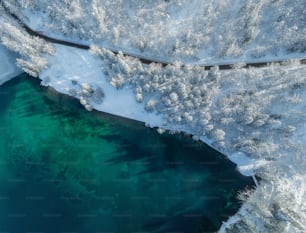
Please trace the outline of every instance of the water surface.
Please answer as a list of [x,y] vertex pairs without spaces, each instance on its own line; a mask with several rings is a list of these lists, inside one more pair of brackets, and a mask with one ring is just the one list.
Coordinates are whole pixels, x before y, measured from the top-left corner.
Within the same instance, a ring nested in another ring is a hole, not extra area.
[[81,107],[77,101],[49,90],[40,86],[38,80],[24,74],[0,87],[0,232],[42,232],[46,233],[69,232],[91,233],[104,232],[124,233],[139,232],[183,232],[190,233],[215,231],[220,227],[221,223],[238,210],[240,204],[235,198],[237,191],[253,183],[250,179],[242,176],[236,171],[235,166],[222,155],[202,143],[196,142],[181,134],[175,135],[159,135],[155,130],[147,128],[141,123],[96,112],[88,112]]

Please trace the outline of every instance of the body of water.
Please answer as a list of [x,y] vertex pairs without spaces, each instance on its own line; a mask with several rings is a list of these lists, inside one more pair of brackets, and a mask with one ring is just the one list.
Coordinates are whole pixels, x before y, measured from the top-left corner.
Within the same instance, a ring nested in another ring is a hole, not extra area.
[[235,166],[222,155],[204,144],[193,140],[181,134],[173,135],[167,134],[159,135],[155,130],[147,128],[141,123],[96,112],[87,112],[76,100],[60,95],[49,89],[41,87],[38,80],[23,74],[0,87],[0,232],[22,233],[27,232],[61,233],[65,232],[104,233],[108,232],[117,233],[148,232],[160,233],[165,232],[178,232],[195,233],[216,231],[225,220],[236,212],[241,204],[236,199],[237,192],[252,184],[251,179],[242,176],[236,171]]

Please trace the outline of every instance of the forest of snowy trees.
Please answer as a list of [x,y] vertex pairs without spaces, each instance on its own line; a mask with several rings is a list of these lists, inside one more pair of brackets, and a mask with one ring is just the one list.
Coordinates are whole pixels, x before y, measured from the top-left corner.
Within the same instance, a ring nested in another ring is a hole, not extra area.
[[[245,203],[237,215],[233,217],[221,227],[220,232],[225,233],[248,232],[252,233],[263,232],[305,232],[305,226],[306,217],[305,210],[305,191],[306,185],[305,181],[306,177],[303,171],[298,174],[288,176],[284,171],[280,172],[279,169],[274,166],[270,166],[269,171],[261,175],[263,179],[257,188],[245,190],[239,194],[239,198]],[[303,169],[305,169],[304,162],[303,163]]]
[[[18,12],[18,16],[25,22],[33,25],[35,29],[50,34],[86,43],[94,43],[104,47],[108,46],[135,53],[173,62],[178,61],[196,63],[206,62],[211,63],[215,60],[223,61],[243,58],[252,59],[257,59],[292,53],[302,53],[306,51],[305,30],[305,15],[306,3],[302,0],[298,0],[290,5],[288,0],[269,1],[263,0],[257,1],[251,0],[243,1],[193,1],[181,0],[167,1],[163,0],[143,2],[139,0],[119,1],[108,0],[104,1],[66,0],[45,1],[29,0],[6,0],[2,2],[13,12]],[[29,21],[28,15],[35,12],[36,16],[35,22]]]
[[15,19],[10,16],[11,15],[6,14],[1,4],[0,6],[0,12],[1,16],[0,23],[1,21],[0,34],[0,42],[7,47],[13,51],[17,52],[21,56],[17,60],[17,64],[28,73],[32,76],[37,77],[40,72],[47,67],[48,62],[46,56],[54,54],[55,50],[51,44],[37,37],[30,36]]
[[[195,63],[216,61],[216,63],[239,58],[239,62],[254,58],[276,58],[282,55],[290,57],[304,56],[306,51],[305,28],[306,3],[302,0],[293,3],[288,0],[268,1],[226,1],[189,1],[185,0],[163,1],[141,1],[137,0],[123,1],[115,1],[56,0],[51,2],[34,0],[2,0],[3,5],[34,29],[56,37],[91,45],[89,56],[93,56],[101,67],[101,78],[105,78],[117,90],[125,88],[133,90],[135,101],[144,106],[145,111],[162,116],[163,123],[158,130],[161,134],[165,128],[175,131],[183,131],[192,134],[195,139],[206,139],[217,149],[229,155],[238,152],[245,155],[255,162],[254,171],[261,180],[255,189],[242,192],[239,197],[245,202],[240,211],[222,226],[220,232],[305,232],[306,213],[304,204],[306,199],[305,154],[305,131],[306,67],[297,60],[292,59],[282,64],[272,64],[263,68],[244,68],[238,64],[230,70],[220,70],[217,63],[209,71]],[[33,76],[37,76],[50,65],[52,55],[56,55],[55,47],[41,39],[30,35],[0,6],[0,42],[20,55],[17,62],[24,70]],[[103,103],[105,95],[102,87],[84,80],[71,80],[68,93],[78,98],[87,110],[91,110],[93,105]],[[106,48],[115,48],[156,59],[168,60],[171,64],[165,66],[159,63],[144,64],[137,58],[125,55],[121,52],[115,53]],[[46,78],[43,84],[53,86]]]

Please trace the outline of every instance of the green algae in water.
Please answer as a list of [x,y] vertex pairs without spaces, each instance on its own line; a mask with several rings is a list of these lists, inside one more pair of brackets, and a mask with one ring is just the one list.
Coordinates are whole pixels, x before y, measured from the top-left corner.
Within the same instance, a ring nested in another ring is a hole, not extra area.
[[0,232],[43,232],[47,233],[66,232],[116,232],[120,233],[141,232],[207,232],[217,230],[223,221],[236,212],[240,206],[235,198],[237,191],[252,183],[251,179],[242,176],[235,170],[235,166],[220,154],[202,143],[196,142],[183,135],[160,135],[153,130],[146,127],[141,123],[97,112],[88,112],[81,107],[77,101],[40,86],[38,81],[24,74],[0,87],[0,180],[1,184],[0,197]]

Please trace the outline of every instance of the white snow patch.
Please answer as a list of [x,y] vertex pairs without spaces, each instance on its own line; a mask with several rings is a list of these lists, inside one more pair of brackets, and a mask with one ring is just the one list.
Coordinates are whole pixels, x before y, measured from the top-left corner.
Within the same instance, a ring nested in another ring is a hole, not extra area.
[[237,152],[230,155],[228,155],[228,158],[238,166],[238,171],[239,169],[240,173],[246,176],[251,176],[255,175],[255,174],[254,170],[258,169],[260,167],[267,165],[268,163],[266,160],[254,159],[247,157],[244,153],[240,152]]
[[50,66],[40,74],[40,78],[43,80],[43,84],[52,87],[59,92],[70,95],[69,90],[77,88],[73,81],[77,81],[80,86],[84,83],[89,83],[94,88],[101,87],[105,95],[103,102],[99,104],[89,101],[90,105],[96,110],[127,118],[149,123],[150,127],[155,127],[161,125],[162,121],[162,117],[155,114],[145,112],[143,104],[137,103],[134,94],[131,89],[125,88],[117,90],[109,84],[101,70],[96,59],[87,51],[59,45],[56,45],[56,56],[50,57],[49,62]]

